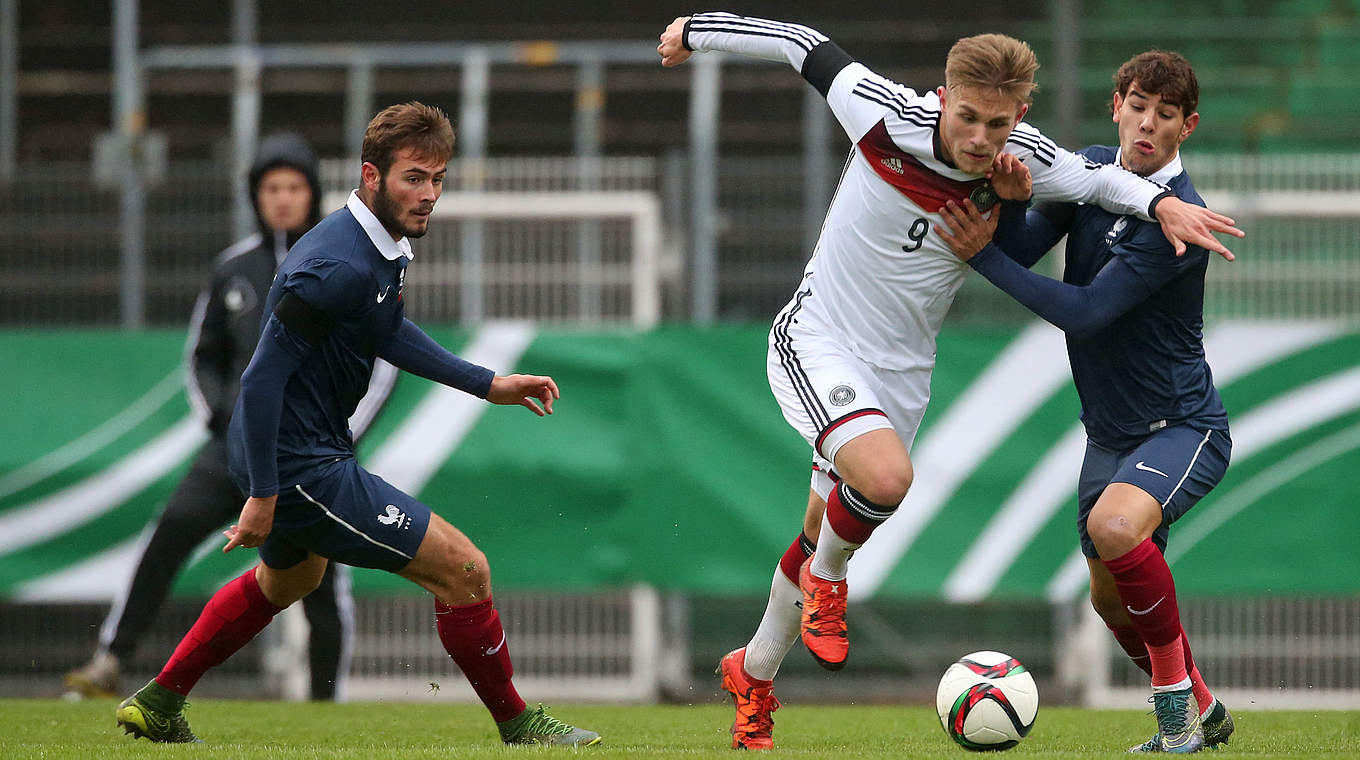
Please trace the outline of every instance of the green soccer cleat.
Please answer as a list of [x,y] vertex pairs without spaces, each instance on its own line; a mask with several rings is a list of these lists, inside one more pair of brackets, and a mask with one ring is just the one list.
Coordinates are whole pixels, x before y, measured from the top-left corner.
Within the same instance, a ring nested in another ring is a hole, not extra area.
[[[1229,711],[1221,702],[1215,699],[1210,709],[1201,719],[1201,725],[1204,737],[1204,746],[1213,749],[1217,749],[1228,742],[1230,735],[1235,731],[1235,724]],[[1146,742],[1130,749],[1128,753],[1162,752],[1160,732]]]
[[1159,752],[1185,754],[1197,752],[1205,746],[1205,737],[1191,689],[1187,688],[1177,691],[1156,693],[1148,700],[1154,704],[1154,713],[1157,719],[1159,731],[1151,740],[1129,749],[1128,753]]
[[136,738],[144,737],[154,742],[163,743],[198,743],[203,741],[193,734],[183,713],[167,714],[151,709],[135,695],[123,701],[118,707],[115,714],[117,725]]
[[569,725],[547,714],[543,705],[539,704],[536,709],[526,709],[520,716],[498,724],[502,740],[505,744],[529,744],[538,745],[583,747],[596,745],[602,741],[602,737],[598,733]]
[[1228,743],[1229,738],[1236,728],[1230,713],[1222,702],[1215,699],[1209,711],[1201,719],[1202,727],[1206,747],[1216,748]]

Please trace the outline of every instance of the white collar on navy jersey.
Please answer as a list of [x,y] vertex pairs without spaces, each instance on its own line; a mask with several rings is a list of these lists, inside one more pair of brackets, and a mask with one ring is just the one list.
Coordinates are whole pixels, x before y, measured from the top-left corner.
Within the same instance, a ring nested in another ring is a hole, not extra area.
[[401,256],[406,256],[408,260],[413,259],[414,255],[409,240],[405,237],[395,241],[373,213],[357,195],[357,190],[353,190],[346,203],[346,207],[361,225],[378,250],[386,259],[395,261]]
[[[1172,160],[1159,170],[1152,175],[1145,178],[1162,185],[1168,185],[1170,181],[1180,174],[1184,171],[1181,158],[1178,151]],[[1122,166],[1121,157],[1122,149],[1117,148],[1115,159],[1115,164]]]

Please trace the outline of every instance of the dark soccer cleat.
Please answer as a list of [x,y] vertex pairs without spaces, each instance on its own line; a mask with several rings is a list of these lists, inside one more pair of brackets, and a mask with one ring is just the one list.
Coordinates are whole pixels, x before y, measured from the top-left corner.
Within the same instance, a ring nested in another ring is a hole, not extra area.
[[835,671],[844,668],[848,655],[848,637],[845,617],[847,596],[846,582],[824,580],[812,574],[810,568],[812,558],[808,557],[800,568],[799,585],[803,595],[801,626],[801,638],[808,650],[822,667]]
[[731,731],[733,738],[732,745],[733,749],[768,750],[773,748],[772,732],[773,724],[772,713],[781,706],[779,700],[773,696],[773,685],[769,682],[757,682],[744,672],[744,647],[728,653],[721,659],[717,672],[722,675],[721,688],[731,695],[736,709],[736,715]]
[[192,732],[182,712],[178,712],[172,715],[153,710],[134,695],[123,701],[118,707],[115,714],[117,723],[127,733],[139,738],[145,737],[154,742],[163,743],[181,743],[202,742]]
[[1229,738],[1236,728],[1230,713],[1222,702],[1215,699],[1209,711],[1201,718],[1202,728],[1206,746],[1215,748],[1228,743]]
[[602,742],[602,737],[598,733],[569,725],[547,714],[543,705],[539,704],[536,709],[528,709],[520,716],[499,725],[502,741],[507,744],[521,744],[582,747],[592,746]]

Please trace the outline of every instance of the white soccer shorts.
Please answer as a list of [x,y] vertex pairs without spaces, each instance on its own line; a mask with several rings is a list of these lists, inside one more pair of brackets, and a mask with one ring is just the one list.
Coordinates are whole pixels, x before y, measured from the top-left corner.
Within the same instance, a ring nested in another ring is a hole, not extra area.
[[868,364],[832,340],[794,320],[798,310],[795,302],[778,317],[768,337],[767,372],[771,390],[786,420],[813,448],[811,489],[826,500],[836,481],[833,464],[837,453],[845,443],[872,430],[892,428],[909,452],[929,402],[931,370],[927,369],[887,370]]

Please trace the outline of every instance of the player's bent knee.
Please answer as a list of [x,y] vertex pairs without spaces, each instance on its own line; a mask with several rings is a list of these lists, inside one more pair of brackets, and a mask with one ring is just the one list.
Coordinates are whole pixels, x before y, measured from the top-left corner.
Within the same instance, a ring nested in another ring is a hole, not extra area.
[[441,595],[447,603],[456,604],[466,603],[470,599],[481,599],[490,594],[490,568],[485,554],[473,546],[470,550],[450,552],[447,558],[444,576],[440,581],[445,590]]
[[1127,553],[1140,543],[1142,538],[1136,526],[1121,513],[1109,512],[1090,515],[1087,522],[1087,531],[1102,559],[1110,560]]
[[909,467],[885,469],[872,473],[863,485],[852,484],[859,493],[875,504],[894,507],[904,499],[913,482],[913,470]]

